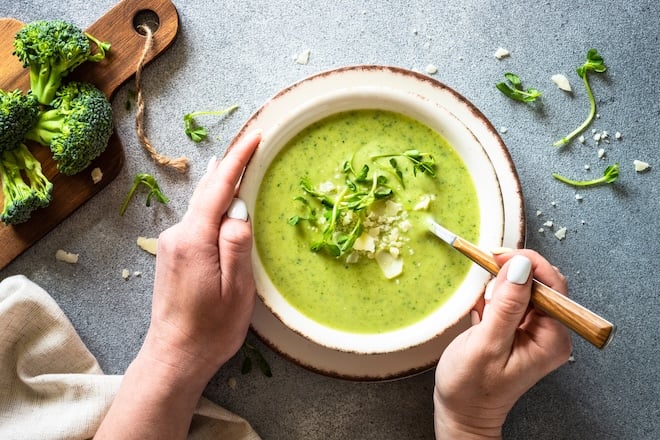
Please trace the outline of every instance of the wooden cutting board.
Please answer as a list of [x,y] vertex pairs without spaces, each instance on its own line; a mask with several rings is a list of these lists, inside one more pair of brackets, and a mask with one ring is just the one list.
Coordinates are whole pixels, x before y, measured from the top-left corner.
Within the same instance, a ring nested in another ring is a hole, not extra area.
[[[118,88],[135,74],[138,62],[145,46],[146,37],[135,29],[140,24],[148,24],[153,33],[153,44],[150,52],[145,59],[145,64],[151,61],[171,45],[178,31],[178,14],[173,4],[168,0],[123,0],[89,27],[86,31],[101,41],[109,41],[112,46],[105,59],[99,63],[86,62],[77,68],[68,78],[93,83],[111,99]],[[105,152],[95,160],[89,168],[74,176],[66,176],[58,173],[49,149],[36,144],[26,143],[37,159],[41,162],[44,173],[54,185],[51,205],[33,212],[31,220],[23,224],[6,226],[0,222],[0,270],[55,227],[80,206],[106,186],[118,175],[124,159],[122,146],[117,135],[113,133]],[[28,71],[12,53],[15,34],[25,24],[13,18],[0,18],[0,88],[7,91],[19,88],[25,91],[29,89]],[[93,183],[90,174],[94,167],[100,167],[104,178],[97,184]],[[113,212],[103,211],[98,215],[119,215]],[[0,212],[3,205],[3,195],[0,190]],[[66,19],[66,17],[41,17],[45,19]]]

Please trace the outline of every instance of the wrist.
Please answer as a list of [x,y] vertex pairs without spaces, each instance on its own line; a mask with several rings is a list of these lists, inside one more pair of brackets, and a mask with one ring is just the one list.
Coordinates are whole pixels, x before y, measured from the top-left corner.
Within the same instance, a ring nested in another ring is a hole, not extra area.
[[498,414],[488,415],[479,410],[472,411],[468,414],[452,411],[440,403],[436,396],[435,403],[434,425],[436,440],[452,439],[468,440],[489,439],[502,439],[502,428],[506,415],[504,417]]

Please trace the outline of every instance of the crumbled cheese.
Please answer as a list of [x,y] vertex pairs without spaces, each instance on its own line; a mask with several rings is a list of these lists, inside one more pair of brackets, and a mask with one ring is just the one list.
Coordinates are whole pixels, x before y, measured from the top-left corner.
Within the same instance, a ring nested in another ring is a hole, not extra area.
[[571,354],[568,359],[568,362],[571,363],[575,362],[575,358],[573,354]]
[[410,231],[412,228],[412,224],[407,220],[403,220],[399,225],[399,229],[400,227],[401,231],[406,232]]
[[590,170],[590,166],[589,164],[585,164],[584,167],[584,168],[586,171]]
[[617,131],[615,134],[615,139],[619,140],[620,139],[622,138],[622,134],[621,133]]
[[580,135],[578,139],[579,142],[583,144],[585,143],[585,137],[582,135]]
[[328,181],[321,183],[319,186],[319,191],[326,194],[332,192],[336,188],[333,182],[329,181]]
[[380,251],[375,254],[375,259],[384,275],[388,279],[392,279],[400,275],[403,271],[403,259],[401,258],[392,256],[390,252]]
[[581,201],[583,200],[583,196],[579,194],[576,193],[575,196],[576,201]]
[[425,69],[427,73],[432,75],[438,72],[436,71],[438,70],[436,66],[432,64],[428,64]]
[[554,223],[552,222],[554,221],[549,220],[545,222],[544,223],[543,225],[549,228],[552,228]]
[[426,210],[429,208],[430,203],[432,200],[432,196],[428,195],[423,195],[420,199],[418,203],[413,207],[413,210],[417,211]]
[[354,250],[358,251],[375,252],[375,241],[374,237],[367,232],[363,232],[355,241],[353,245]]
[[347,256],[346,261],[346,263],[350,264],[354,264],[358,262],[359,260],[359,254],[356,252],[352,252]]
[[565,227],[563,227],[561,228],[554,233],[555,237],[559,240],[563,240],[566,236],[567,228]]
[[138,271],[134,271],[133,274],[134,277],[140,277],[142,274],[142,272]]
[[403,210],[403,205],[399,203],[394,202],[390,200],[387,200],[385,204],[385,208],[384,215],[391,217],[395,216],[400,212]]
[[123,269],[121,274],[124,279],[127,280],[130,278],[130,271],[127,269]]
[[508,129],[508,128],[503,126],[503,127],[500,128],[500,133],[504,134],[507,133]]
[[604,148],[603,150],[602,148],[598,150],[598,158],[600,158],[600,159],[604,158],[606,154]]
[[494,55],[496,58],[501,60],[502,59],[511,55],[509,51],[501,47],[496,50]]
[[296,56],[295,61],[297,64],[304,65],[308,64],[309,59],[311,52],[308,48]]
[[573,92],[570,84],[566,76],[562,74],[554,74],[556,75],[552,75],[551,80],[556,84],[559,89],[569,92]]
[[636,172],[641,172],[645,171],[650,168],[650,164],[646,162],[638,160],[634,160],[633,162],[634,168]]
[[544,213],[540,210],[537,210],[536,212],[536,216],[538,217],[542,215]]
[[78,263],[79,255],[79,254],[70,253],[65,251],[61,249],[58,249],[55,254],[56,261],[60,261],[65,262],[70,264],[74,264]]
[[551,204],[553,207],[556,207],[557,205],[556,201],[552,201]]
[[233,390],[236,389],[237,385],[237,379],[234,377],[229,377],[227,381],[227,386],[228,384],[229,388]]
[[158,239],[156,238],[137,237],[137,244],[140,248],[153,255],[157,254]]
[[97,167],[91,170],[91,178],[93,183],[95,184],[99,183],[102,179],[103,178],[103,174],[100,168]]
[[539,233],[543,233],[545,232],[544,228],[539,228],[538,231]]
[[594,133],[593,140],[596,141],[598,143],[601,139],[601,135],[600,133],[596,133],[595,135]]

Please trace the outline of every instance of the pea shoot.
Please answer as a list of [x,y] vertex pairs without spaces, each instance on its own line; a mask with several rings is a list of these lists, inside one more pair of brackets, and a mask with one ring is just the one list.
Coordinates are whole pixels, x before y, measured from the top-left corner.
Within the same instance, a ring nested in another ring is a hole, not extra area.
[[219,115],[230,114],[239,107],[235,105],[225,109],[216,111],[198,111],[185,114],[183,118],[184,124],[184,129],[187,136],[193,141],[198,143],[206,139],[208,132],[203,126],[198,125],[195,119],[200,116],[213,115]]
[[588,116],[584,122],[579,127],[569,134],[556,142],[553,145],[557,147],[566,145],[574,138],[581,134],[591,123],[595,117],[596,113],[596,103],[588,78],[588,72],[604,73],[607,70],[603,57],[599,54],[597,50],[592,48],[588,50],[585,63],[576,69],[578,76],[583,80],[590,104],[590,111]]
[[[397,164],[396,158],[403,158],[412,162],[412,175],[425,174],[431,178],[437,177],[433,155],[415,150],[407,150],[402,153],[382,154],[369,156],[371,163],[356,169],[353,165],[353,159],[344,162],[340,168],[343,184],[331,191],[322,191],[316,188],[308,177],[301,177],[299,186],[305,195],[294,198],[301,204],[301,214],[289,217],[288,223],[294,226],[306,221],[316,230],[321,234],[310,246],[311,252],[324,252],[333,257],[338,258],[352,250],[357,239],[362,235],[365,221],[376,203],[394,197],[394,189],[388,178],[388,174],[395,174],[403,187],[404,181],[404,169]],[[391,169],[378,163],[377,159],[389,159],[387,163]],[[321,209],[320,215],[316,209]]]
[[508,72],[503,75],[507,81],[500,82],[496,84],[496,88],[502,92],[506,96],[514,100],[522,102],[533,102],[543,95],[539,90],[533,88],[523,89],[522,82],[516,74]]
[[147,173],[138,173],[135,177],[132,185],[119,211],[120,216],[123,216],[130,202],[137,190],[138,186],[143,185],[149,189],[149,193],[147,194],[146,205],[148,208],[151,204],[152,197],[156,197],[156,200],[164,204],[168,204],[169,200],[162,192],[155,178],[151,175]]
[[619,173],[619,163],[614,164],[609,166],[604,170],[603,175],[599,178],[588,180],[580,181],[571,179],[555,173],[552,174],[554,178],[562,182],[573,186],[580,187],[586,187],[599,185],[604,184],[609,184],[613,183],[618,179]]

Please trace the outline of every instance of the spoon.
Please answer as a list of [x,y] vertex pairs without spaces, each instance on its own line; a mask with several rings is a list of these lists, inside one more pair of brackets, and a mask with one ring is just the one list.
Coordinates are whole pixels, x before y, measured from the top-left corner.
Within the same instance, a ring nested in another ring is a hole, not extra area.
[[[553,289],[533,278],[532,285],[531,301],[535,307],[556,319],[599,349],[605,348],[613,338],[616,328],[613,324]],[[451,232],[432,220],[429,220],[429,230],[439,238],[466,256],[493,275],[497,275],[500,269],[491,254],[480,249],[475,245]]]

